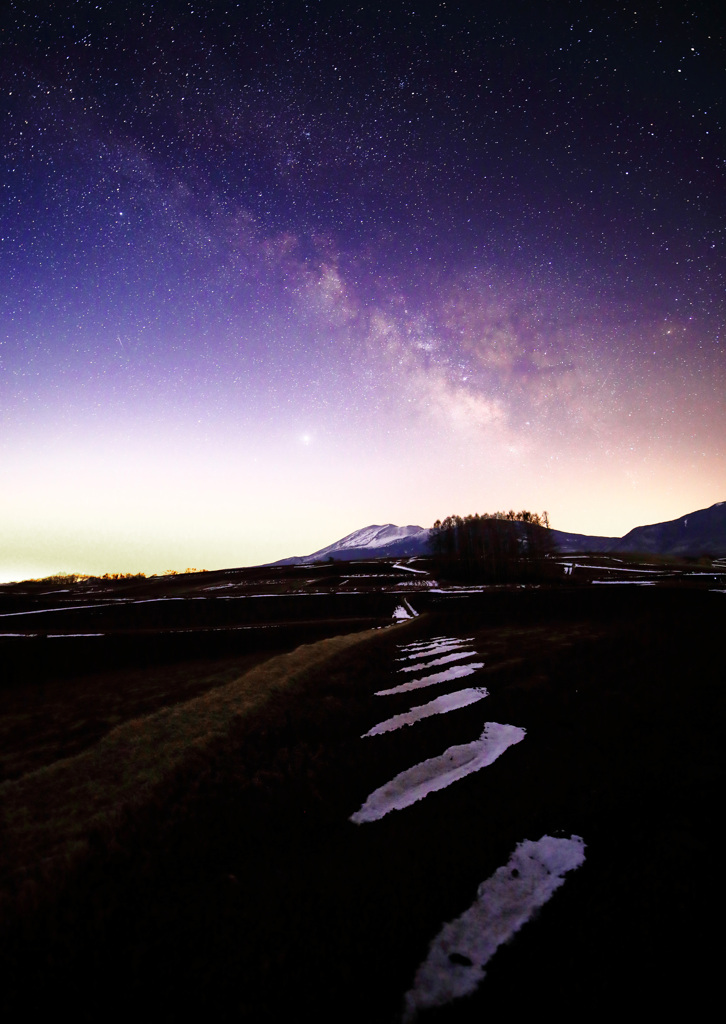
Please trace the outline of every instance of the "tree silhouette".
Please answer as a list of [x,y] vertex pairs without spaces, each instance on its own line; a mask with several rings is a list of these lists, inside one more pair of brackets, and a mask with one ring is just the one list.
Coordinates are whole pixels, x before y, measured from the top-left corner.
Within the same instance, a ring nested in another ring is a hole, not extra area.
[[527,510],[503,512],[448,516],[442,521],[437,519],[432,529],[432,549],[442,571],[452,576],[468,580],[480,579],[490,582],[509,582],[542,576],[545,560],[552,550],[551,539],[548,535],[549,519],[546,512],[541,515]]

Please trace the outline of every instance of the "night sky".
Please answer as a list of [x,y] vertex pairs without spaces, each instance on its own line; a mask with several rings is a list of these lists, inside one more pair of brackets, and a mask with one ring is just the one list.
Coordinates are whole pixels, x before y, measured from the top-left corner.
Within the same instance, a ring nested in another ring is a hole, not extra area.
[[546,510],[558,529],[618,536],[637,525],[669,519],[726,498],[726,184],[724,30],[702,4],[543,3],[425,4],[265,3],[29,2],[6,3],[1,19],[0,388],[0,580],[59,571],[98,572],[232,567],[306,553],[370,523],[431,524],[435,518],[505,508]]

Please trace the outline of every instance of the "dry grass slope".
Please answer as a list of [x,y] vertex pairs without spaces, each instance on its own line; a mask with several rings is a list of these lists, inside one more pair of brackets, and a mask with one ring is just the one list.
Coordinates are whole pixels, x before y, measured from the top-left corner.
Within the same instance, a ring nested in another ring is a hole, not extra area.
[[88,750],[0,785],[0,810],[4,819],[3,842],[0,851],[0,896],[7,912],[9,900],[16,912],[42,901],[46,889],[62,886],[63,878],[80,866],[98,834],[107,841],[128,817],[145,807],[162,805],[179,785],[206,762],[240,719],[254,712],[318,670],[325,661],[380,634],[375,629],[363,632],[326,639],[268,660],[232,682],[185,703],[121,724]]

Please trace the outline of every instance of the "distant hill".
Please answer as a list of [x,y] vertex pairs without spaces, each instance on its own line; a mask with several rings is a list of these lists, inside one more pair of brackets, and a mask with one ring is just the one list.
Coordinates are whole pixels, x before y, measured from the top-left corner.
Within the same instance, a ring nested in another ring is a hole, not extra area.
[[619,538],[583,535],[575,533],[569,533],[551,529],[550,532],[553,542],[560,553],[591,552],[608,552],[614,550],[619,543]]
[[[592,552],[636,552],[687,557],[698,557],[703,555],[726,556],[726,502],[719,502],[709,508],[692,512],[672,521],[634,528],[622,538],[591,536],[552,530],[548,531],[559,553]],[[337,560],[355,560],[384,557],[411,557],[431,554],[431,530],[415,525],[399,527],[392,524],[367,526],[307,556],[292,556],[270,564],[277,565],[288,565],[318,562],[333,558]]]
[[726,556],[726,502],[720,502],[708,508],[693,512],[672,521],[634,528],[618,542],[618,550],[626,552],[642,552],[697,557],[701,555]]

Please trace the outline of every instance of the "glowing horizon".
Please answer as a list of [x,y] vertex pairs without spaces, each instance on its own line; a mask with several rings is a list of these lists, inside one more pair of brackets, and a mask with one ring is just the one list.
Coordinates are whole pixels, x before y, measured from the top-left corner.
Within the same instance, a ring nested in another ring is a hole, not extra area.
[[10,56],[3,74],[6,207],[0,234],[0,442],[4,486],[0,510],[0,581],[62,572],[97,573],[254,565],[312,552],[371,523],[430,526],[437,518],[513,507],[548,511],[554,529],[620,537],[634,527],[676,518],[726,499],[723,210],[724,168],[716,143],[722,118],[707,21],[610,25],[602,12],[558,9],[520,20],[515,9],[494,19],[458,11],[380,13],[281,3],[274,17],[217,8],[146,13],[129,26],[126,4],[53,11],[40,27],[4,14]]

